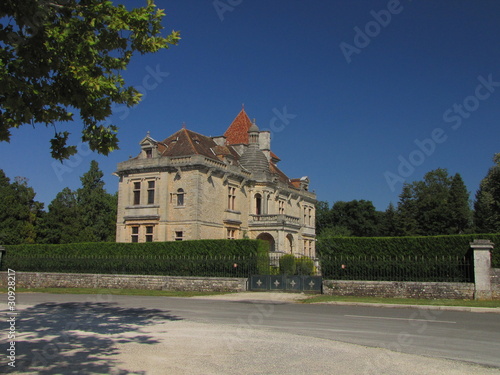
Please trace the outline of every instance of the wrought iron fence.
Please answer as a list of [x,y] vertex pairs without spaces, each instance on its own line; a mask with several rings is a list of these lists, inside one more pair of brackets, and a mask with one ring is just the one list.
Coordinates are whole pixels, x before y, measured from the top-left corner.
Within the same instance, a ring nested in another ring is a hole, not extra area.
[[451,256],[431,257],[414,256],[388,257],[358,256],[339,256],[335,257],[320,257],[321,273],[325,279],[342,280],[390,281],[419,281],[456,282],[473,282],[473,265],[472,260],[468,257],[455,257]]
[[9,268],[19,271],[32,272],[85,273],[120,274],[162,275],[175,276],[236,277],[248,277],[252,274],[257,274],[269,268],[269,258],[265,256],[238,257],[218,256],[129,256],[125,257],[107,256],[39,255],[17,255],[8,252],[4,257],[0,269],[5,270]]

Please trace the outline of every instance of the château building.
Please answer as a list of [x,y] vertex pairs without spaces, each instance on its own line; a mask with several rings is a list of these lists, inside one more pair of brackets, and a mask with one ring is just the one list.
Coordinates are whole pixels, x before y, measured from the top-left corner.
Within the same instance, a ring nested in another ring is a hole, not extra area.
[[184,128],[161,141],[154,140],[149,134],[139,142],[141,150],[138,156],[118,164],[116,173],[119,177],[117,227],[117,242],[174,241],[178,240],[259,238],[268,241],[270,252],[287,253],[315,257],[315,209],[316,195],[309,190],[309,181],[307,177],[291,179],[276,166],[281,159],[271,151],[270,131],[260,131],[256,124],[251,122],[243,108],[222,136],[208,137]]

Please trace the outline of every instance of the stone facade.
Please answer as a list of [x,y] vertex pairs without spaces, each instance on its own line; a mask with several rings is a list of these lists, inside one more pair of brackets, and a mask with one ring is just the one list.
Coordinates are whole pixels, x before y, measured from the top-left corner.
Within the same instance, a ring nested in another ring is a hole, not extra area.
[[475,287],[474,283],[456,283],[434,282],[402,282],[380,281],[343,281],[323,280],[323,294],[328,295],[366,297],[395,298],[411,298],[434,299],[474,299]]
[[[16,288],[92,288],[129,289],[183,291],[209,291],[232,292],[241,292],[247,290],[247,278],[190,277],[141,275],[91,274],[16,272]],[[0,272],[0,287],[7,287],[7,272]]]
[[276,166],[280,159],[271,150],[269,132],[259,130],[255,123],[251,123],[243,109],[226,131],[225,136],[207,137],[184,128],[159,143],[148,135],[140,143],[141,151],[138,156],[118,164],[116,174],[119,178],[117,228],[117,242],[171,241],[175,240],[259,238],[268,241],[270,251],[315,257],[315,209],[316,195],[309,191],[309,178],[290,179]]

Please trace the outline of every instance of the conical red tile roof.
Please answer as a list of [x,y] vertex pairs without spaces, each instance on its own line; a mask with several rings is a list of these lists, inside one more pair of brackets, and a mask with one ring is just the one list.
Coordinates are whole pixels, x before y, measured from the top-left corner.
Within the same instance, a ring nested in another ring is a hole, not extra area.
[[243,108],[233,121],[224,134],[225,137],[228,144],[248,144],[249,142],[248,130],[252,126],[252,122]]

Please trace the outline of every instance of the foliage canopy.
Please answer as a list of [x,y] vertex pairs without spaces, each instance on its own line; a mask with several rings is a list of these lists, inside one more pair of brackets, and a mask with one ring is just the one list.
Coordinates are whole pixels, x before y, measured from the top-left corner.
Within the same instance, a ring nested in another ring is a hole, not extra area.
[[76,146],[67,144],[70,132],[55,129],[56,122],[75,121],[73,111],[77,111],[83,124],[82,140],[88,142],[90,149],[105,155],[118,148],[117,127],[111,124],[105,126],[104,121],[111,115],[113,103],[133,106],[140,101],[140,93],[131,86],[127,86],[121,73],[128,65],[134,53],[152,53],[178,43],[181,34],[175,31],[164,37],[160,34],[163,28],[161,22],[165,13],[150,0],[145,7],[127,10],[124,5],[113,5],[112,1],[88,0],[3,0],[0,6],[0,128],[0,141],[10,141],[11,129],[27,124],[34,125],[39,123],[54,126],[55,133],[51,143],[51,155],[60,161],[76,153]]

